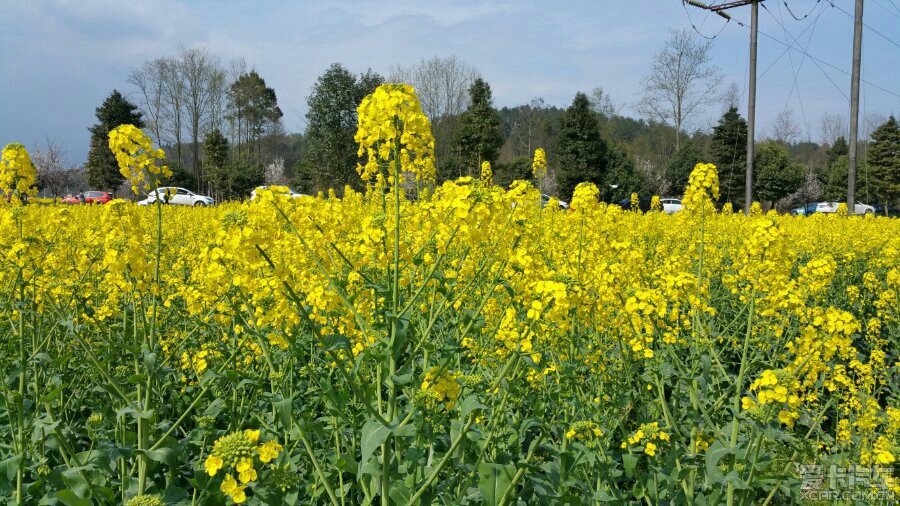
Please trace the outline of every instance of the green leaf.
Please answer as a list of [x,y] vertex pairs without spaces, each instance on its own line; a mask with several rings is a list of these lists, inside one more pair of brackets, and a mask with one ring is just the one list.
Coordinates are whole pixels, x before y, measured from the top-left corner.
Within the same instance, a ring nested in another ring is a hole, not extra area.
[[15,456],[5,460],[0,461],[0,476],[5,475],[8,482],[12,482],[17,472],[20,460],[20,456]]
[[351,347],[349,339],[343,335],[332,334],[323,336],[322,341],[323,348],[327,351],[345,350],[350,351]]
[[720,441],[716,441],[706,452],[706,470],[707,478],[714,483],[721,483],[723,478],[723,473],[718,467],[720,460],[727,455],[732,454],[733,450],[724,446]]
[[391,432],[390,428],[384,425],[376,419],[369,419],[363,427],[361,434],[361,449],[360,474],[362,474],[364,466],[370,461],[376,448],[380,446],[387,438]]
[[633,475],[636,468],[639,457],[638,455],[628,453],[623,455],[623,463],[625,471],[626,477],[630,479]]
[[470,413],[476,409],[483,409],[487,407],[479,402],[478,398],[474,395],[468,395],[461,403],[461,414],[462,418],[466,418]]
[[392,504],[408,504],[411,494],[411,492],[405,484],[399,481],[396,481],[391,484],[389,494]]
[[69,489],[65,489],[55,493],[58,500],[67,506],[92,506],[91,500],[79,496]]
[[287,397],[287,398],[274,402],[275,411],[278,414],[279,420],[283,428],[288,429],[292,426],[293,401],[293,397]]
[[478,487],[483,496],[485,505],[498,505],[502,498],[509,488],[516,471],[516,466],[508,464],[484,463],[478,465]]

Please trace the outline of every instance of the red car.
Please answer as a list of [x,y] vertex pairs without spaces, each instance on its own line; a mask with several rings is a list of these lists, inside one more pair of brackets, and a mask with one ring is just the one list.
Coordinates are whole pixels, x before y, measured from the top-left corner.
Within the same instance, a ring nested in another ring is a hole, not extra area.
[[103,204],[107,203],[113,199],[112,193],[104,191],[89,191],[84,193],[84,199],[85,203]]
[[65,197],[60,200],[61,203],[66,204],[78,204],[82,203],[78,195],[67,194]]

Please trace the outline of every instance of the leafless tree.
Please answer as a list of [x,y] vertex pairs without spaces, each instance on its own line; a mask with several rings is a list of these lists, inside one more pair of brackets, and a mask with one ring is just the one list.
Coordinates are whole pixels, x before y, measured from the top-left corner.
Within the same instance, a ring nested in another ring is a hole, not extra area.
[[879,113],[870,113],[860,118],[859,125],[860,134],[859,137],[859,141],[861,142],[869,139],[872,133],[879,126],[886,122],[888,118],[884,115]]
[[788,108],[777,115],[770,126],[771,137],[775,140],[785,144],[790,144],[800,135],[801,131],[793,116],[793,111]]
[[[135,88],[139,105],[146,120],[149,133],[159,145],[175,148],[169,155],[175,163],[192,167],[199,183],[202,179],[200,160],[202,138],[205,133],[223,125],[228,84],[226,73],[217,56],[204,49],[193,49],[181,48],[177,56],[160,58],[149,61],[131,71],[128,80]],[[190,142],[189,157],[184,151],[186,140]]]
[[397,65],[392,68],[389,75],[389,81],[410,84],[415,88],[425,115],[431,120],[436,142],[436,156],[439,161],[445,159],[450,153],[450,138],[456,118],[469,106],[468,89],[476,78],[480,77],[479,72],[452,54],[446,58],[434,57],[429,60],[422,60],[417,64],[405,67]]
[[146,62],[139,67],[131,70],[127,81],[137,89],[138,102],[147,126],[154,141],[159,145],[163,145],[165,141],[163,134],[165,119],[168,115],[165,89],[168,63],[163,57]]
[[546,106],[543,98],[535,98],[528,104],[517,107],[510,134],[513,139],[512,156],[522,156],[531,157],[536,147],[543,147],[546,142],[546,116],[545,112]]
[[723,95],[722,100],[725,113],[732,108],[740,110],[742,103],[742,92],[736,83],[732,82],[727,88]]
[[590,97],[591,105],[594,111],[607,117],[616,116],[621,108],[614,105],[609,94],[601,87],[595,87],[592,91]]
[[176,69],[180,79],[184,84],[182,101],[186,115],[187,131],[191,144],[191,162],[198,185],[202,180],[202,173],[200,160],[201,142],[202,135],[207,131],[220,126],[211,124],[210,119],[210,113],[218,98],[217,93],[224,89],[225,72],[221,65],[218,57],[212,54],[206,49],[193,49],[181,48],[176,64]]
[[847,138],[848,126],[847,120],[842,114],[833,114],[825,113],[821,119],[821,129],[823,142],[829,146],[833,146],[836,140],[840,137]]
[[56,198],[68,191],[73,191],[76,187],[84,186],[84,172],[82,167],[72,165],[64,158],[62,145],[56,141],[46,139],[46,147],[35,146],[31,156],[37,172],[37,183]]
[[173,58],[163,58],[163,100],[165,104],[165,114],[163,118],[164,127],[162,130],[176,149],[176,160],[179,165],[183,165],[184,159],[182,152],[184,127],[185,92],[186,88],[183,77],[178,70],[178,62]]
[[665,47],[654,56],[650,72],[642,81],[643,97],[637,105],[637,110],[647,117],[672,125],[676,131],[676,151],[680,146],[680,135],[693,115],[702,111],[707,104],[717,100],[716,92],[722,80],[722,76],[718,68],[711,63],[710,42],[702,41],[689,30],[683,29],[676,31],[672,31]]

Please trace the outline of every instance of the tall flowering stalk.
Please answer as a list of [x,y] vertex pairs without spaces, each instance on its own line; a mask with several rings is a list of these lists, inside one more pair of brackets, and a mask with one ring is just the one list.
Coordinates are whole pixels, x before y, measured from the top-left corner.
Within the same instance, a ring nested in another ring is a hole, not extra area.
[[374,92],[363,99],[358,108],[358,129],[354,139],[359,145],[358,156],[366,156],[366,163],[358,165],[357,170],[364,181],[374,181],[378,184],[402,182],[403,173],[413,173],[418,183],[431,183],[435,180],[434,141],[430,122],[423,112],[418,98],[412,86],[401,84],[386,84],[378,87]]
[[480,176],[481,182],[484,187],[489,187],[493,186],[493,181],[492,170],[491,165],[489,161],[483,161],[481,165],[481,171]]
[[0,190],[7,195],[7,200],[15,196],[24,202],[28,197],[37,195],[36,180],[36,169],[26,149],[20,143],[10,143],[2,151],[2,157],[0,157]]
[[[116,158],[121,173],[131,184],[132,191],[137,195],[140,189],[146,191],[158,188],[164,178],[171,177],[172,173],[167,166],[157,163],[165,158],[163,149],[154,149],[150,138],[134,125],[126,124],[114,128],[109,134],[109,147]],[[162,254],[162,219],[161,200],[157,189],[156,194],[156,225],[157,229],[152,310],[149,326],[135,344],[146,353],[153,353],[156,346],[157,320],[159,310],[160,278],[160,265]],[[136,388],[136,398],[142,410],[150,411],[150,393],[152,389],[152,372],[144,361],[149,380],[145,386],[138,384]],[[150,446],[150,428],[145,417],[137,417],[137,450],[142,451]],[[138,480],[137,491],[139,496],[144,493],[147,479],[148,461],[146,453],[141,452],[138,456]]]
[[534,153],[532,169],[534,178],[537,180],[539,189],[543,192],[543,186],[544,180],[547,174],[547,164],[545,152],[543,148],[537,148]]
[[109,147],[116,158],[121,173],[131,184],[132,191],[136,194],[141,190],[147,191],[158,186],[162,182],[161,178],[171,177],[172,173],[166,165],[158,165],[157,161],[166,158],[163,149],[154,149],[150,138],[134,125],[126,124],[114,128],[109,134]]

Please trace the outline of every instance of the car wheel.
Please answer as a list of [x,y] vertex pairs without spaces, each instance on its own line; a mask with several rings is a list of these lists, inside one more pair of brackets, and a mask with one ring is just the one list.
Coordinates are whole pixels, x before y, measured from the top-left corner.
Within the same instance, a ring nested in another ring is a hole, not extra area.
[[864,214],[866,215],[870,215],[874,214],[873,210],[869,210],[871,209],[867,210],[866,210]]
[[196,203],[195,201],[194,207],[202,207],[206,205],[205,203],[201,201],[197,201]]

